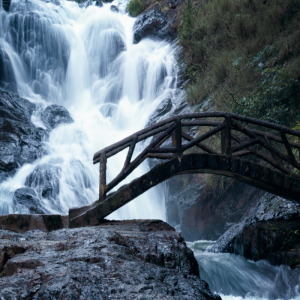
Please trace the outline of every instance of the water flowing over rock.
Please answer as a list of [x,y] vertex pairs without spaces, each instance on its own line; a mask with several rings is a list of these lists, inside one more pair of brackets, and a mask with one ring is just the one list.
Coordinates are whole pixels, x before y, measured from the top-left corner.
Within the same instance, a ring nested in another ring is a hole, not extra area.
[[29,213],[34,214],[43,214],[44,210],[41,208],[40,201],[37,194],[34,189],[28,188],[21,188],[17,190],[16,190],[14,194],[14,199],[13,197],[14,204],[17,208],[20,205],[27,207],[29,209]]
[[37,230],[27,232],[23,234],[5,230],[0,230],[0,290],[0,298],[6,300],[16,297],[35,299],[165,299],[191,300],[202,299],[221,300],[219,296],[211,293],[207,283],[199,278],[199,271],[197,262],[192,252],[185,244],[181,236],[165,223],[157,220],[135,220],[133,221],[111,222],[99,226],[76,229],[63,229],[47,233]]
[[31,115],[36,108],[35,104],[12,93],[0,90],[0,132],[1,136],[0,145],[0,162],[1,166],[0,183],[5,178],[14,174],[15,170],[26,163],[31,163],[46,154],[46,150],[43,141],[48,136],[49,132],[41,128],[37,128],[31,121]]
[[[67,214],[70,208],[90,204],[98,198],[99,170],[92,165],[92,159],[94,152],[111,144],[138,130],[145,127],[156,106],[167,99],[173,100],[177,85],[177,73],[176,62],[173,55],[175,47],[163,41],[144,40],[137,44],[133,43],[133,29],[134,20],[124,13],[124,4],[116,3],[120,12],[112,11],[109,4],[103,5],[91,1],[79,4],[73,1],[61,1],[59,5],[54,1],[17,0],[11,3],[9,13],[1,13],[0,45],[5,63],[5,77],[1,75],[1,85],[8,89],[14,78],[7,79],[9,61],[11,66],[19,94],[36,104],[31,117],[34,124],[47,129],[39,129],[50,136],[46,140],[47,154],[28,161],[31,165],[20,163],[18,173],[7,182],[0,182],[0,195],[3,200],[0,204],[0,210],[2,214],[30,212],[25,206],[26,201],[13,201],[15,191],[25,187],[34,189],[40,201],[45,213],[54,213]],[[127,207],[123,207],[110,218],[155,217],[165,219],[163,199],[157,194],[157,189],[153,190],[142,196],[143,202],[138,199]],[[120,158],[112,157],[107,177],[112,177],[119,172]],[[147,166],[145,162],[127,181],[143,173]],[[8,168],[12,158],[6,156],[4,164]],[[137,154],[144,146],[140,144],[135,149]],[[139,209],[135,208],[138,202]]]
[[17,89],[15,77],[11,62],[6,52],[0,47],[0,87],[7,91],[10,91],[16,93]]
[[57,105],[54,104],[49,106],[42,112],[41,117],[41,118],[45,125],[48,129],[53,129],[60,125],[61,124],[69,124],[74,122],[68,111],[65,107]]
[[300,229],[300,205],[298,204],[270,194],[265,194],[262,198],[258,199],[255,204],[239,222],[233,225],[221,236],[210,250],[212,252],[222,252],[239,254],[249,259],[257,260],[262,259],[268,259],[273,265],[287,264],[293,267],[300,264],[300,249],[299,245]]

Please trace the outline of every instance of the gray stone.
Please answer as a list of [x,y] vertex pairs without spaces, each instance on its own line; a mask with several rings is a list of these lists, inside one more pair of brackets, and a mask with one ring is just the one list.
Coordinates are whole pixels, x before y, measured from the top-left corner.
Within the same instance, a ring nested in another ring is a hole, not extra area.
[[45,125],[48,129],[53,129],[57,127],[62,124],[69,124],[74,122],[68,111],[65,107],[54,104],[49,106],[42,112],[41,117],[41,118]]
[[[159,220],[133,220],[120,222],[114,221],[105,223],[100,226],[76,229],[63,229],[47,233],[37,230],[24,233],[17,233],[5,230],[0,230],[0,253],[6,257],[0,279],[0,298],[5,300],[12,299],[146,299],[202,300],[206,299],[217,300],[221,299],[218,295],[212,294],[206,282],[200,279],[198,265],[193,253],[186,245],[182,237],[167,224]],[[22,249],[19,254],[8,257],[8,250],[17,248]]]

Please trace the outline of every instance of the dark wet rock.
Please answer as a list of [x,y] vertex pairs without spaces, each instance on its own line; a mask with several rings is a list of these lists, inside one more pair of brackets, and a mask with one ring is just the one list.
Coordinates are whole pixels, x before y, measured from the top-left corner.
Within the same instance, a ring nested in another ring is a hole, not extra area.
[[13,92],[16,93],[17,91],[17,87],[14,73],[11,62],[6,52],[0,47],[0,87],[7,91]]
[[59,192],[59,176],[61,172],[61,167],[56,164],[55,165],[49,164],[39,164],[30,175],[26,178],[25,182],[25,186],[30,187],[36,190],[40,198],[44,198],[51,199],[55,201],[57,199]]
[[29,211],[29,213],[34,214],[43,214],[44,212],[43,208],[41,207],[40,200],[35,190],[31,188],[25,187],[26,188],[21,188],[16,190],[13,197],[13,202],[15,207],[22,206],[26,207]]
[[45,125],[48,129],[53,129],[57,127],[62,124],[69,124],[74,122],[68,111],[65,107],[54,104],[49,106],[42,112],[41,117],[41,118]]
[[169,98],[167,98],[158,105],[155,111],[149,119],[151,119],[150,120],[147,125],[148,126],[150,126],[160,121],[162,118],[164,116],[171,111],[173,104],[172,105],[172,100]]
[[93,5],[93,1],[92,0],[89,0],[85,1],[75,1],[78,2],[79,7],[82,8],[86,8],[92,5]]
[[36,105],[25,99],[21,98],[15,94],[4,91],[0,89],[0,182],[4,180],[7,176],[12,176],[18,167],[22,166],[25,163],[31,163],[46,154],[46,150],[44,145],[43,140],[48,137],[49,131],[36,127],[31,121],[31,116],[36,107]]
[[[100,226],[75,229],[64,229],[46,233],[39,231],[29,231],[23,234],[5,230],[0,230],[0,258],[5,257],[2,261],[3,269],[0,279],[0,298],[6,300],[16,297],[23,299],[143,299],[217,299],[221,299],[218,295],[212,294],[207,283],[200,279],[198,265],[193,253],[185,244],[181,236],[177,233],[167,224],[157,220],[135,220],[131,221],[109,222]],[[8,251],[13,248],[22,250],[16,255],[9,256]]]
[[163,39],[170,41],[174,40],[177,36],[178,29],[179,23],[179,17],[178,10],[184,1],[180,0],[166,0],[152,3],[138,16],[134,24],[133,30],[134,32],[134,40],[138,43],[142,38],[149,37]]
[[267,194],[263,196],[241,221],[231,226],[217,241],[210,251],[215,252],[225,252],[238,254],[250,259],[256,260],[263,259],[268,259],[273,265],[287,264],[293,267],[300,264],[300,205],[277,196]]
[[169,30],[169,23],[167,18],[157,9],[153,9],[137,17],[136,21],[135,21],[133,29],[134,33],[134,39],[137,44],[141,39],[147,37],[158,38],[162,39],[171,40],[175,38],[175,34]]
[[[2,0],[2,6],[5,11],[8,12],[10,7],[11,1],[12,0]],[[1,67],[0,69],[1,71]]]
[[111,11],[115,12],[119,12],[119,10],[117,6],[113,5],[111,5],[110,8]]
[[98,0],[96,0],[96,4],[95,5],[99,7],[103,7],[103,5],[102,1]]

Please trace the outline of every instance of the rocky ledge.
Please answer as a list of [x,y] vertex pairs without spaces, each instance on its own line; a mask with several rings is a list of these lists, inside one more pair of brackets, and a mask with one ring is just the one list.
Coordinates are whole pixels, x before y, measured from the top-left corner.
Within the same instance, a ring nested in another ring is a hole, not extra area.
[[206,282],[200,279],[198,265],[192,251],[188,248],[180,235],[170,225],[158,220],[134,220],[132,221],[113,221],[104,223],[100,226],[71,229],[60,229],[48,233],[39,230],[35,230],[19,233],[7,230],[0,230],[0,299],[126,299],[221,299],[218,295],[212,294]]
[[253,208],[251,212],[243,219],[229,228],[217,241],[210,251],[215,252],[225,252],[238,254],[253,260],[267,259],[272,265],[288,264],[291,268],[300,267],[300,205],[271,194],[266,194]]

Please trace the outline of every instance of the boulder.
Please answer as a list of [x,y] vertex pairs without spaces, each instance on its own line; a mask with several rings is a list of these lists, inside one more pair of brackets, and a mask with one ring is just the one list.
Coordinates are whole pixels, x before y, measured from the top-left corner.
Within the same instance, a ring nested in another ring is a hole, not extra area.
[[[3,9],[7,12],[9,12],[10,4],[11,4],[11,0],[2,0],[2,5]],[[1,67],[0,69],[1,71]]]
[[[182,237],[171,226],[159,220],[131,220],[127,221],[113,221],[104,223],[99,226],[74,229],[60,229],[48,233],[37,230],[21,233],[5,230],[0,230],[0,255],[5,256],[2,276],[0,276],[0,299],[6,299],[122,299],[126,300],[135,299],[214,300],[221,300],[220,296],[212,293],[207,283],[200,279],[198,264],[192,252],[186,245]],[[16,255],[9,256],[8,251],[13,248],[22,250]]]
[[110,8],[110,10],[117,13],[118,11],[119,13],[119,10],[117,6],[113,5],[111,5]]
[[167,0],[161,1],[152,2],[137,18],[134,24],[133,30],[134,32],[134,39],[137,44],[141,39],[146,37],[150,37],[158,39],[164,39],[170,41],[174,40],[177,36],[178,28],[180,23],[179,16],[179,10],[182,4],[183,4],[183,0]]
[[300,205],[277,196],[266,194],[258,201],[251,211],[239,222],[233,225],[219,238],[210,251],[215,252],[235,253],[256,261],[262,259],[268,259],[272,265],[288,264],[291,268],[300,265]]
[[61,172],[61,168],[57,165],[47,164],[39,164],[30,175],[26,178],[25,182],[25,186],[32,188],[36,190],[40,198],[45,198],[50,199],[54,202],[56,201],[59,193],[59,176]]
[[103,5],[102,1],[98,0],[96,0],[96,4],[95,5],[99,7],[103,7]]
[[26,163],[31,163],[46,154],[46,149],[43,140],[47,138],[50,132],[41,128],[37,128],[31,121],[31,116],[34,110],[36,110],[36,105],[25,99],[21,98],[15,94],[0,89],[0,183],[9,176],[12,176],[19,167]]
[[57,127],[62,124],[69,124],[74,122],[68,111],[65,107],[58,105],[54,104],[49,106],[42,112],[41,117],[41,118],[45,125],[48,129],[53,129]]
[[175,34],[173,32],[169,27],[169,20],[163,14],[160,10],[155,8],[155,9],[149,11],[137,17],[133,27],[134,35],[134,41],[137,43],[146,37],[151,37],[156,39],[160,39],[171,40],[175,38]]
[[17,189],[14,194],[13,199],[14,206],[16,207],[20,206],[25,207],[29,210],[29,213],[34,214],[41,214],[45,213],[44,209],[43,208],[40,203],[41,203],[35,190],[31,188],[25,187],[23,188]]

